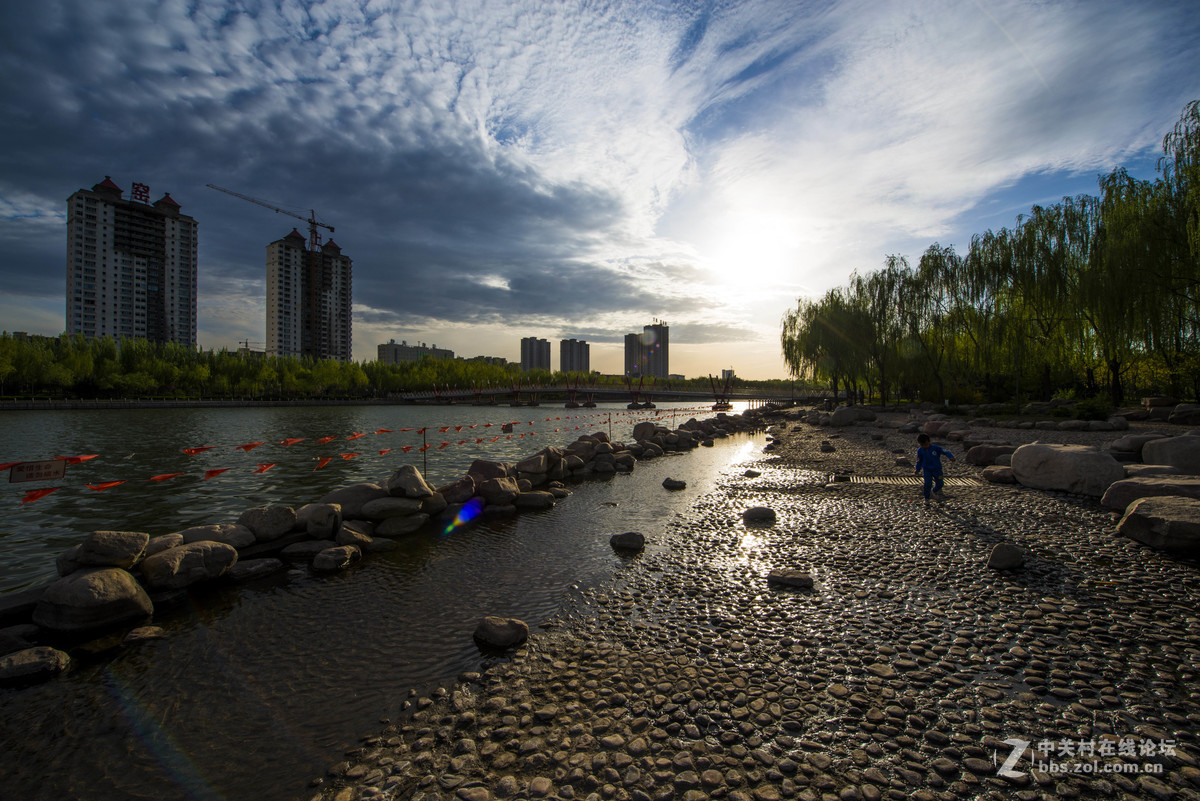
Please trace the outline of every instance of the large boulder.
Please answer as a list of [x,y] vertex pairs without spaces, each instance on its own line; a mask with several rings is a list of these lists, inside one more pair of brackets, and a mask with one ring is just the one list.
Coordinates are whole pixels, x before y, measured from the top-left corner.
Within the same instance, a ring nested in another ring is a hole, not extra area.
[[297,516],[295,511],[291,506],[277,505],[258,507],[245,510],[236,522],[250,530],[258,541],[267,542],[277,539],[289,533],[297,526]]
[[1178,404],[1172,411],[1168,419],[1169,423],[1191,426],[1200,425],[1200,405],[1194,404]]
[[359,548],[353,545],[345,545],[326,549],[315,555],[312,565],[313,569],[320,572],[335,572],[349,567],[361,559],[361,552]]
[[1011,466],[997,465],[991,465],[984,468],[982,473],[984,480],[990,483],[1003,484],[1016,484],[1017,480],[1013,473]]
[[156,589],[179,589],[201,581],[211,580],[222,576],[237,562],[238,554],[236,549],[231,545],[209,541],[198,541],[167,550],[143,560],[141,569],[148,585]]
[[1182,436],[1157,438],[1145,443],[1141,451],[1142,461],[1149,464],[1168,465],[1176,467],[1183,473],[1191,475],[1200,475],[1200,436],[1186,435]]
[[861,421],[872,421],[876,419],[876,415],[872,412],[862,407],[852,406],[839,406],[832,414],[830,418],[830,425],[837,427],[845,427]]
[[201,541],[221,542],[239,549],[248,547],[256,542],[255,534],[246,526],[238,524],[214,524],[209,525],[196,526],[177,532],[182,538],[183,544]]
[[623,552],[639,552],[644,549],[646,540],[644,535],[639,532],[623,532],[625,533],[615,534],[610,537],[610,546],[615,550]]
[[1058,445],[1034,443],[1020,446],[1012,455],[1013,474],[1022,485],[1037,489],[1052,490],[1099,497],[1115,482],[1124,478],[1124,471],[1120,463],[1111,455],[1093,447],[1078,445]]
[[488,479],[497,478],[504,478],[508,476],[508,466],[504,463],[490,460],[476,459],[472,464],[468,470],[468,475],[474,478],[477,485]]
[[519,493],[514,500],[513,504],[519,508],[532,509],[543,509],[552,507],[555,503],[555,497],[551,492],[536,490]]
[[416,514],[421,511],[422,501],[414,497],[388,497],[374,500],[369,502],[362,507],[362,515],[368,519],[376,521],[397,517],[406,517]]
[[75,559],[83,566],[100,566],[117,567],[128,570],[142,557],[150,538],[148,533],[128,531],[94,531],[84,539],[75,555]]
[[26,649],[0,657],[0,685],[32,683],[50,678],[64,671],[70,663],[69,655],[62,651],[47,646],[41,646]]
[[81,569],[51,584],[42,595],[33,613],[33,621],[40,626],[59,632],[77,632],[102,628],[146,617],[153,613],[153,604],[141,585],[125,570],[109,567]]
[[544,450],[519,461],[518,461],[515,467],[519,473],[543,474],[547,473],[551,465],[549,456]]
[[143,557],[148,557],[168,549],[184,544],[183,536],[179,533],[171,533],[151,538],[144,552]]
[[419,513],[409,516],[388,518],[379,522],[373,531],[374,536],[391,538],[399,537],[416,532],[429,520],[429,515]]
[[1124,435],[1108,444],[1108,450],[1118,459],[1124,461],[1138,461],[1142,459],[1142,452],[1145,444],[1155,439],[1164,438],[1164,434],[1157,432],[1141,432]]
[[1027,556],[1024,550],[1010,543],[999,543],[991,549],[985,566],[997,570],[1011,570],[1016,569],[1024,565]]
[[655,433],[657,426],[652,422],[646,421],[637,423],[633,428],[632,437],[634,440],[639,442],[650,439]]
[[324,504],[338,504],[341,508],[343,519],[353,519],[362,517],[362,507],[367,503],[378,498],[388,497],[388,490],[375,483],[359,483],[335,490],[327,494],[318,501]]
[[1144,497],[1130,504],[1116,529],[1122,534],[1159,550],[1186,555],[1200,555],[1200,499],[1177,496]]
[[240,582],[253,580],[273,574],[283,569],[285,564],[278,558],[259,558],[240,561],[229,569],[225,575],[228,580]]
[[388,479],[385,485],[390,495],[396,497],[420,499],[433,495],[434,490],[426,481],[420,472],[413,465],[403,465]]
[[1141,498],[1167,496],[1178,496],[1200,499],[1200,477],[1177,477],[1165,475],[1153,475],[1127,478],[1112,484],[1101,499],[1101,504],[1106,508],[1123,513],[1131,503]]
[[323,539],[335,536],[343,521],[341,508],[339,504],[333,503],[312,503],[302,506],[297,512],[297,524],[303,528],[309,536],[318,539]]
[[989,444],[981,444],[970,448],[964,458],[967,463],[980,466],[986,466],[994,464],[997,457],[1003,455],[1015,453],[1016,447],[1011,445]]

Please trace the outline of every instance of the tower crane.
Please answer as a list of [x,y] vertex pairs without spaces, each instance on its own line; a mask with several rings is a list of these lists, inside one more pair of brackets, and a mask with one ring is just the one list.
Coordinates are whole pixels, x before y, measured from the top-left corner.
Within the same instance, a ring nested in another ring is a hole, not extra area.
[[331,234],[335,230],[333,226],[317,221],[314,210],[310,210],[310,215],[306,217],[291,211],[273,205],[263,200],[259,199],[208,183],[207,187],[211,188],[283,214],[305,221],[309,224],[309,245],[311,250],[315,251],[319,249],[321,242],[321,237],[318,231],[318,227],[326,228]]

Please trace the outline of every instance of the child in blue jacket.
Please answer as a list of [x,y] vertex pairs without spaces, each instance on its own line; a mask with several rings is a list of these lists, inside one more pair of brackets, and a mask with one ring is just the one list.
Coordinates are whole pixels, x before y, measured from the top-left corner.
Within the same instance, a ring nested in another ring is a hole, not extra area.
[[941,458],[944,454],[951,462],[956,460],[953,454],[936,444],[931,444],[931,438],[926,434],[922,433],[917,437],[918,445],[916,463],[914,473],[924,472],[924,479],[923,492],[926,506],[930,504],[931,492],[937,496],[939,504],[942,500],[943,472]]

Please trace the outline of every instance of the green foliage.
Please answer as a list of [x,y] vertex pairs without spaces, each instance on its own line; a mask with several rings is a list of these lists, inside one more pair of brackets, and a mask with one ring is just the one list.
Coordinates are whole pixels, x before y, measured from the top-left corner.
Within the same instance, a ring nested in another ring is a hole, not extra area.
[[892,388],[913,399],[964,402],[971,396],[994,402],[1026,397],[1048,400],[1056,394],[1091,396],[1106,390],[1109,405],[1121,405],[1128,391],[1200,397],[1200,156],[1200,100],[1186,106],[1176,127],[1164,140],[1157,181],[1138,181],[1119,168],[1099,179],[1099,196],[1084,195],[1029,209],[1012,228],[975,235],[965,257],[936,243],[928,248],[914,271],[901,257],[889,256],[882,269],[864,276],[854,272],[845,287],[830,290],[821,300],[802,299],[782,318],[781,341],[785,362],[794,375],[853,387],[861,380],[886,403]]
[[1113,412],[1112,404],[1107,397],[1097,396],[1079,401],[1075,405],[1074,414],[1077,419],[1086,420],[1106,420]]

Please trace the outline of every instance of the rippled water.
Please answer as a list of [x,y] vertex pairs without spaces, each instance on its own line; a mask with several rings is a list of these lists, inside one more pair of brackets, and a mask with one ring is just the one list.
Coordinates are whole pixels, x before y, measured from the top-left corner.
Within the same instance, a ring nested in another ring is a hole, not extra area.
[[[156,612],[155,623],[168,629],[168,638],[125,650],[112,641],[72,649],[73,669],[57,680],[26,689],[0,691],[1,798],[291,799],[308,797],[304,788],[384,718],[395,716],[409,688],[444,681],[483,662],[470,634],[482,614],[515,615],[536,626],[558,611],[578,588],[591,586],[620,570],[623,562],[606,544],[611,533],[636,529],[652,535],[763,443],[741,435],[686,454],[640,463],[634,473],[579,484],[556,508],[446,533],[426,532],[401,541],[398,550],[370,557],[354,570],[321,578],[300,567],[248,585],[217,587],[193,594],[189,606]],[[298,418],[311,416],[313,431],[346,424],[351,431],[384,427],[369,420],[374,409],[304,409],[278,424],[274,438],[305,430]],[[176,528],[206,509],[204,500],[177,496],[176,502],[145,512],[144,521],[167,521],[162,530]],[[283,473],[285,481],[258,489],[275,493],[269,500],[306,499],[317,492],[306,469]],[[338,478],[343,484],[391,467],[380,463],[368,471],[347,462]],[[466,467],[447,462],[430,463],[431,478],[456,476]],[[242,486],[230,509],[268,501]],[[667,475],[688,481],[688,490],[671,494],[660,487]],[[194,430],[171,437],[185,447],[205,443]],[[531,452],[549,441],[539,438],[512,455]],[[239,428],[222,441],[239,440],[247,431]],[[276,410],[252,410],[269,418]]]
[[[331,489],[355,482],[382,480],[403,463],[418,466],[435,486],[461,476],[475,458],[515,460],[551,444],[562,444],[599,429],[618,438],[627,437],[637,419],[662,419],[668,424],[713,414],[689,404],[661,404],[658,410],[631,412],[616,404],[593,409],[550,407],[399,406],[178,409],[19,412],[0,413],[0,463],[96,454],[96,458],[67,468],[67,476],[59,481],[7,485],[6,515],[0,522],[0,595],[54,578],[54,558],[96,529],[143,530],[155,535],[209,523],[232,522],[245,508],[274,503],[300,505],[317,500]],[[29,504],[20,503],[26,489],[61,486],[55,493]],[[87,488],[111,481],[127,482],[102,492]],[[259,441],[266,443],[245,453],[236,446]],[[182,475],[158,483],[149,478],[174,472]],[[189,456],[182,450],[209,446],[213,449]],[[205,470],[229,469],[205,482]],[[315,470],[320,457],[333,457],[325,467]],[[265,473],[255,473],[261,464],[274,464]],[[290,447],[280,444],[287,439],[303,439]],[[416,452],[425,442],[431,446],[424,454]],[[500,428],[513,421],[511,434]],[[348,441],[355,432],[366,436]]]

